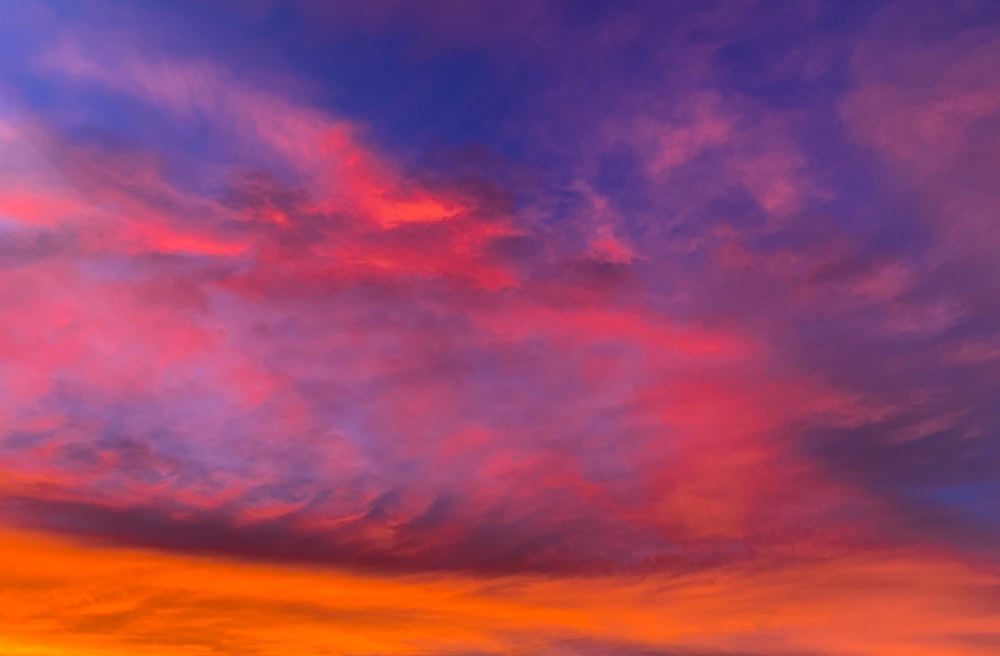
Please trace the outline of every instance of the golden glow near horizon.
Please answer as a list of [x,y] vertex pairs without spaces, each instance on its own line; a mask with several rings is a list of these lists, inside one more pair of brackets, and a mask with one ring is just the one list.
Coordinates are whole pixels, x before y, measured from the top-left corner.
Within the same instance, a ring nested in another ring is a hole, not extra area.
[[339,654],[360,656],[471,653],[573,654],[601,648],[610,653],[672,648],[724,653],[802,653],[935,656],[986,653],[996,620],[976,610],[996,592],[1000,578],[990,578],[954,562],[897,555],[890,559],[864,555],[839,563],[817,561],[776,570],[727,568],[699,574],[616,577],[477,577],[442,574],[380,576],[286,566],[253,564],[81,544],[41,535],[6,530],[0,540],[0,654],[45,656],[147,656],[200,654],[259,654],[263,656]]

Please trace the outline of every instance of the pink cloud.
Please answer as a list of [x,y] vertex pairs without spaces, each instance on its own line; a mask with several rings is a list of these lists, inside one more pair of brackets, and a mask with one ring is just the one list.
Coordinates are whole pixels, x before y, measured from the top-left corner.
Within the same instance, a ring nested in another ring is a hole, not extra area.
[[[764,121],[753,102],[696,92],[661,117],[655,109],[604,123],[575,173],[575,225],[565,230],[532,223],[490,194],[446,179],[428,183],[364,141],[365,129],[210,63],[66,46],[43,57],[43,65],[75,82],[137,99],[180,125],[205,123],[221,143],[221,165],[208,171],[226,193],[185,190],[155,148],[78,146],[51,131],[40,143],[59,175],[8,176],[0,187],[0,206],[25,234],[70,233],[48,251],[23,249],[0,301],[7,320],[0,329],[7,396],[0,413],[21,446],[4,455],[3,470],[35,473],[13,478],[9,494],[27,505],[13,519],[57,530],[75,516],[83,534],[166,548],[383,568],[582,572],[704,567],[770,553],[879,549],[891,508],[864,486],[840,481],[800,443],[803,425],[814,432],[852,430],[893,419],[915,405],[892,398],[864,402],[834,376],[813,375],[790,355],[798,323],[891,303],[878,335],[905,332],[907,322],[944,329],[922,313],[934,304],[908,301],[922,278],[896,258],[860,257],[863,244],[820,218],[803,231],[798,215],[823,193],[798,142],[794,117],[779,113]],[[623,145],[640,160],[637,210],[599,190],[596,161],[606,148]],[[758,222],[711,214],[712,202],[734,191],[764,217]],[[702,165],[712,170],[705,186],[692,189],[687,176]],[[690,257],[706,268],[687,271],[679,263]]]
[[[843,34],[868,20],[867,10],[817,3],[776,9],[757,2],[693,10],[659,7],[652,23],[633,6],[481,6],[445,0],[429,11],[393,0],[362,5],[277,7],[264,0],[232,17],[251,22],[283,14],[297,38],[260,57],[271,64],[318,52],[307,40],[341,29],[372,43],[386,70],[425,72],[437,110],[452,102],[451,89],[497,73],[498,105],[448,132],[443,155],[405,149],[419,167],[384,144],[426,118],[349,120],[311,100],[304,81],[224,65],[222,47],[193,31],[171,44],[217,55],[173,55],[122,30],[45,32],[50,47],[25,66],[40,88],[25,89],[24,110],[0,116],[0,524],[39,529],[190,570],[194,562],[300,601],[263,605],[286,618],[329,619],[327,602],[260,574],[307,564],[303,580],[349,569],[433,594],[468,626],[493,613],[475,648],[537,654],[780,653],[829,648],[860,654],[989,652],[997,599],[979,583],[996,574],[997,396],[996,174],[999,98],[990,85],[997,42],[983,29],[929,41],[908,29],[906,4],[881,13],[858,39]],[[465,647],[455,639],[398,639],[401,650]],[[156,594],[167,630],[176,629],[176,594]],[[454,153],[450,144],[492,131],[497,142]],[[239,607],[223,584],[214,612],[229,621]],[[427,601],[422,593],[402,600],[406,614]],[[318,630],[295,643],[311,647],[327,637]],[[289,650],[284,636],[263,647]]]
[[[894,5],[883,10],[853,57],[857,86],[842,102],[841,114],[858,139],[872,148],[891,171],[894,184],[919,196],[925,206],[920,213],[928,226],[948,242],[948,249],[967,253],[994,248],[1000,241],[994,209],[998,198],[992,179],[1000,169],[1000,80],[995,63],[1000,56],[1000,41],[990,29],[973,29],[933,43],[923,43],[905,19],[905,5]],[[882,38],[894,30],[899,33],[892,38]]]

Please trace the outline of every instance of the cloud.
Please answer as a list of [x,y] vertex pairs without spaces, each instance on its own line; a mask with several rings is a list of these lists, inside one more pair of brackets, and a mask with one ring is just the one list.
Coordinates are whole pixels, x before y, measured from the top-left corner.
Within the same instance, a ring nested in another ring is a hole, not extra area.
[[[857,557],[850,563],[817,562],[780,571],[725,569],[702,575],[636,578],[602,577],[588,579],[520,577],[493,579],[430,574],[387,578],[335,571],[242,564],[215,558],[196,558],[123,548],[106,550],[36,535],[4,531],[0,543],[5,560],[19,565],[0,571],[6,614],[2,620],[4,647],[14,653],[56,653],[60,650],[101,653],[286,653],[290,647],[305,655],[329,651],[370,656],[395,653],[438,654],[677,654],[687,656],[861,654],[960,648],[964,651],[988,654],[991,619],[980,612],[996,601],[996,582],[980,573],[941,560]],[[883,619],[876,627],[869,621],[872,611]],[[867,600],[861,609],[856,602],[861,591]]]
[[[841,545],[883,543],[884,496],[896,507],[905,536],[924,514],[904,511],[915,493],[906,461],[925,452],[888,444],[887,426],[936,425],[939,457],[958,453],[947,430],[975,421],[977,409],[919,417],[910,408],[928,393],[916,384],[894,385],[896,397],[861,404],[870,368],[887,381],[899,381],[892,364],[950,327],[949,296],[924,292],[913,262],[877,250],[874,235],[844,235],[832,220],[805,217],[826,198],[793,138],[802,123],[759,102],[690,89],[665,117],[641,113],[604,118],[572,188],[591,209],[591,236],[581,241],[526,220],[491,191],[442,176],[431,185],[361,142],[361,128],[202,59],[144,55],[119,42],[88,46],[69,37],[38,64],[73,84],[139,100],[179,130],[201,122],[223,140],[213,189],[195,188],[176,175],[176,154],[104,138],[82,144],[54,126],[34,128],[34,148],[59,174],[12,178],[1,195],[15,224],[9,277],[45,294],[8,293],[5,312],[20,318],[4,329],[10,399],[5,468],[36,471],[45,484],[19,483],[11,493],[49,507],[55,519],[89,507],[95,524],[120,539],[167,547],[166,530],[127,529],[133,511],[185,533],[184,522],[219,527],[219,541],[185,547],[240,553],[240,529],[289,534],[292,545],[260,547],[261,555],[318,561],[498,571],[586,571],[702,567],[823,535]],[[601,150],[620,146],[641,161],[643,204],[629,213],[599,174]],[[990,544],[993,533],[977,519],[942,508],[927,525],[949,520]],[[818,316],[831,317],[842,338],[819,352],[810,340],[824,339]],[[724,184],[674,194],[707,171],[717,172]],[[866,364],[847,366],[848,351],[875,353],[890,339],[894,344]],[[673,211],[671,231],[652,234],[652,212]],[[879,476],[854,462],[883,450]],[[250,142],[270,153],[240,167]],[[745,208],[702,221],[697,217],[736,202]],[[939,306],[945,317],[930,333],[920,332]],[[901,371],[937,366],[911,357]],[[709,269],[678,265],[694,253]],[[966,477],[956,460],[952,480]],[[846,507],[855,520],[836,520]]]
[[[517,237],[530,243],[542,237],[460,186],[425,192],[319,112],[250,89],[213,68],[127,58],[124,66],[61,50],[45,62],[76,79],[138,96],[162,111],[188,118],[195,111],[223,131],[231,124],[311,173],[299,184],[262,174],[237,175],[220,199],[183,188],[153,152],[105,141],[81,146],[50,130],[41,142],[82,212],[57,214],[60,226],[78,232],[80,244],[60,259],[18,271],[52,292],[11,296],[7,310],[25,319],[4,329],[20,403],[11,409],[6,467],[47,473],[46,484],[18,483],[16,494],[49,511],[14,512],[18,520],[153,545],[240,554],[240,530],[258,530],[259,556],[422,569],[604,571],[726,560],[753,546],[733,547],[731,540],[750,540],[756,497],[724,479],[776,457],[763,436],[786,419],[756,408],[740,378],[767,370],[754,344],[733,332],[682,324],[645,307],[628,262],[586,252],[512,262],[493,242]],[[253,127],[272,114],[305,117],[280,139]],[[702,458],[697,445],[710,440],[731,451],[725,462]],[[733,434],[719,433],[714,412],[727,412],[743,426]],[[201,534],[218,539],[170,544],[164,536]],[[39,445],[17,447],[25,434],[38,434]],[[333,171],[332,190],[321,183],[323,171]],[[195,92],[211,79],[212,99]],[[330,145],[307,156],[317,138]],[[44,315],[46,330],[29,329]],[[65,521],[83,512],[91,522]],[[169,85],[150,88],[164,74]]]
[[[989,86],[996,31],[974,10],[888,6],[878,12],[815,2],[776,10],[763,3],[663,9],[654,3],[589,9],[548,2],[524,11],[441,3],[437,14],[390,2],[359,9],[262,4],[209,17],[171,8],[18,14],[27,35],[0,48],[14,103],[0,114],[0,509],[3,523],[51,537],[13,537],[12,551],[49,553],[11,585],[67,588],[84,598],[49,601],[17,618],[16,649],[41,651],[72,634],[94,649],[289,652],[502,654],[936,654],[990,647],[998,534],[997,368],[1000,354],[993,218],[997,98]],[[84,591],[94,580],[73,571],[93,556],[113,599]],[[187,582],[159,578],[122,590],[144,563]],[[301,636],[256,633],[272,616],[302,629]],[[374,585],[374,606],[333,596],[341,583],[355,595]],[[462,104],[495,83],[496,108]],[[350,53],[352,77],[336,59]]]

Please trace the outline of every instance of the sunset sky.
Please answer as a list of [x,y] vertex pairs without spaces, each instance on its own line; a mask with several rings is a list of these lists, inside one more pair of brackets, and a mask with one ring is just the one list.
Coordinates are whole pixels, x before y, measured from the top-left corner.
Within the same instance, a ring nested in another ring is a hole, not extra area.
[[350,0],[0,0],[0,656],[994,656],[1000,653],[1000,3],[993,0]]

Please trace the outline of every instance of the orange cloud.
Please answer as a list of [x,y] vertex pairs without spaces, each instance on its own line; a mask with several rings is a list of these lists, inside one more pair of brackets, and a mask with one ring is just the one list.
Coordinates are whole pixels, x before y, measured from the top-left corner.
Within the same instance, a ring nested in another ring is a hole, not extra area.
[[4,653],[52,656],[147,656],[201,654],[319,655],[332,653],[365,656],[458,654],[636,654],[654,651],[707,654],[862,654],[866,656],[987,654],[997,627],[987,609],[995,608],[997,579],[938,558],[903,554],[857,554],[842,563],[819,558],[780,568],[724,569],[710,573],[676,577],[552,578],[519,577],[486,579],[432,575],[386,578],[340,572],[233,563],[211,558],[188,558],[124,549],[104,549],[6,530],[0,536],[0,648]]

